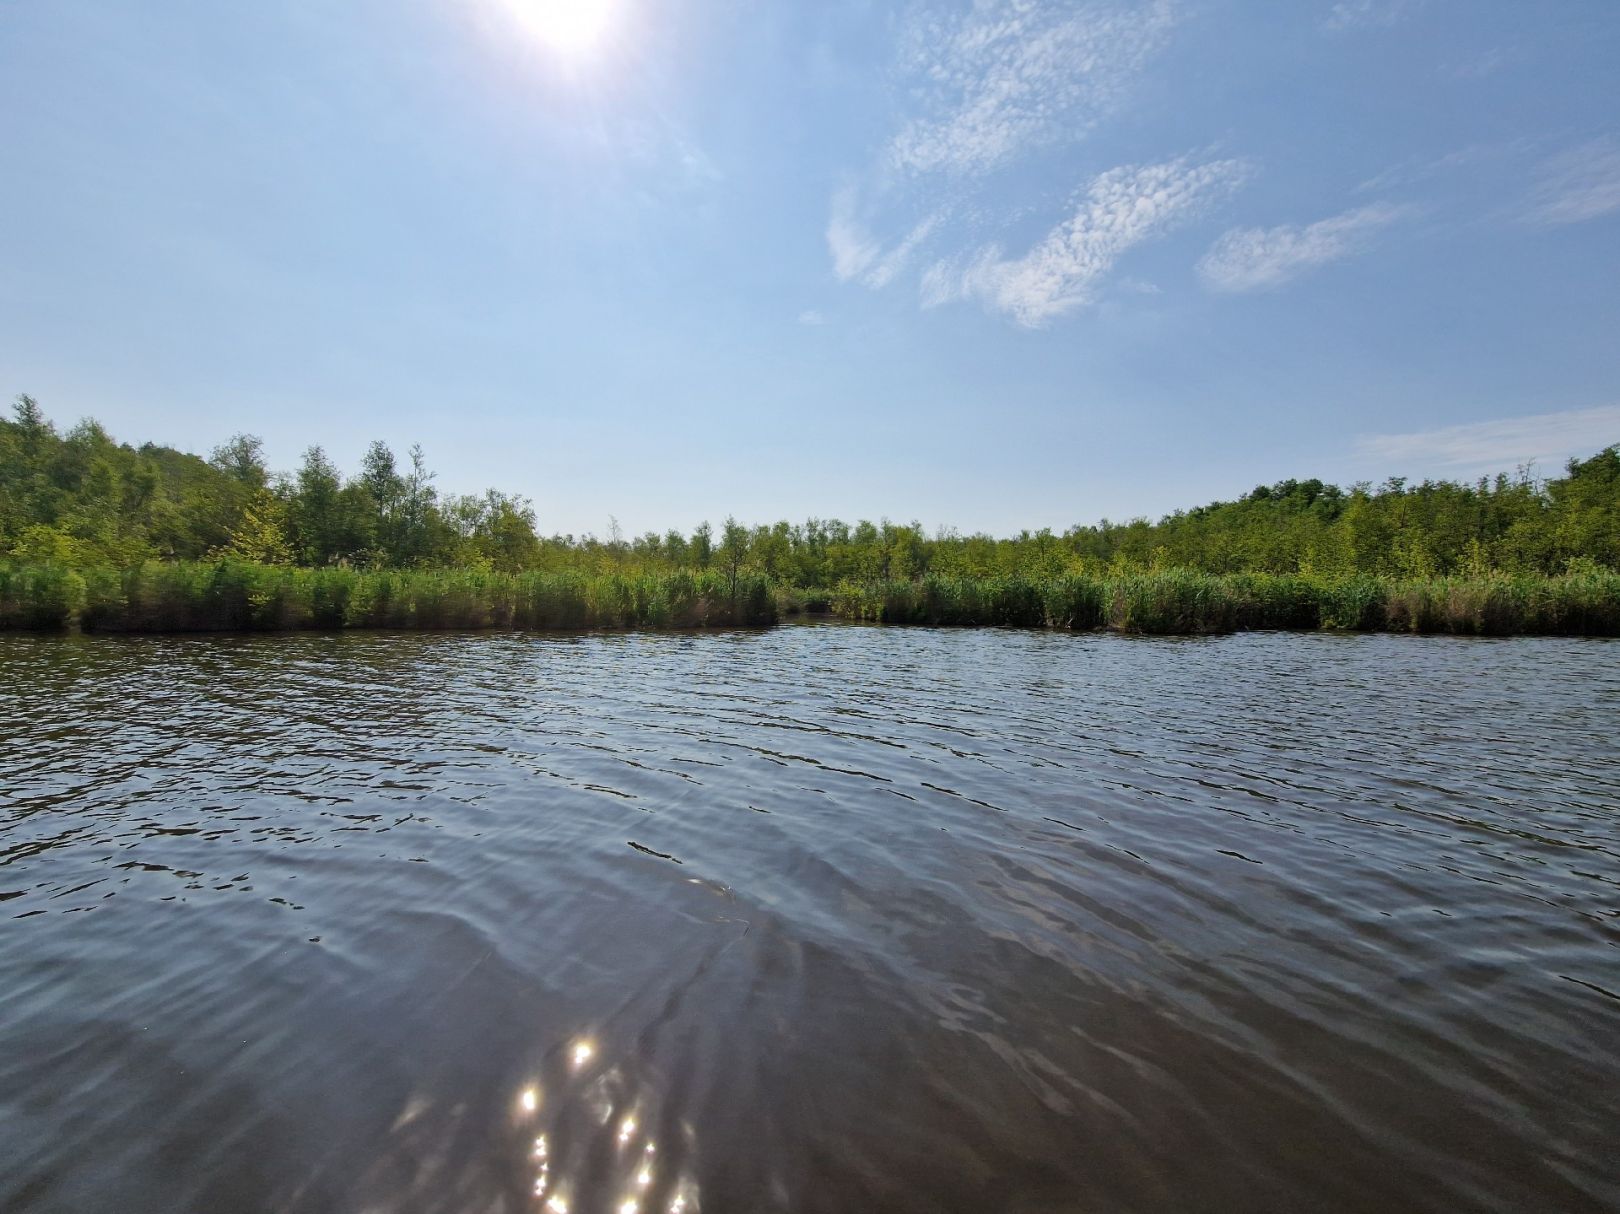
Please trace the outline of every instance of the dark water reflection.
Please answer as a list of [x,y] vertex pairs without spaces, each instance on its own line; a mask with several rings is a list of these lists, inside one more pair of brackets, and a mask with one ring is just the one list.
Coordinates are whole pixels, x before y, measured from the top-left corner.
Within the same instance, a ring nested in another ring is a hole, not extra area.
[[1620,644],[1258,635],[1191,641],[827,626],[711,636],[360,635],[149,639],[0,638],[0,1202],[6,1211],[950,1211],[1611,1209],[1620,1204],[1620,822]]

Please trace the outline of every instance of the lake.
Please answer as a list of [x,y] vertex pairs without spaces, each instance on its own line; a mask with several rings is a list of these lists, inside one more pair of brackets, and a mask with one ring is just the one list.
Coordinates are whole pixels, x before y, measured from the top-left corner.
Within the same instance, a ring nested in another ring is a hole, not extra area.
[[1614,1210],[1620,1196],[1620,641],[1262,634],[1190,639],[803,624],[759,632],[654,635],[382,634],[116,638],[0,636],[0,1209],[22,1211],[625,1211]]

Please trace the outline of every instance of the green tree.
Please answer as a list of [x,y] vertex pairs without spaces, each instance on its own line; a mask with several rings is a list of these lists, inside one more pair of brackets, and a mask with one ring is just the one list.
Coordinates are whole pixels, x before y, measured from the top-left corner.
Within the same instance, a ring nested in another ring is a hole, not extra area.
[[227,545],[221,550],[221,554],[263,564],[290,564],[293,560],[293,550],[287,536],[287,512],[285,504],[266,488],[260,487],[243,511]]
[[341,474],[319,445],[307,449],[290,491],[287,512],[287,529],[293,551],[301,564],[323,565],[352,557],[354,553],[354,520],[348,515],[354,504],[352,498],[345,498]]
[[363,494],[362,510],[370,540],[371,564],[402,564],[407,556],[403,512],[405,481],[398,471],[393,453],[386,443],[376,440],[370,444],[363,459],[358,484]]
[[264,459],[262,440],[256,436],[239,432],[224,444],[214,448],[209,458],[209,465],[254,493],[267,487],[270,478]]
[[721,546],[723,565],[728,575],[731,595],[735,596],[737,583],[741,567],[748,550],[749,536],[748,529],[739,523],[732,517],[728,516],[723,527]]
[[711,564],[713,552],[712,529],[708,521],[703,521],[694,531],[690,546],[691,559],[698,570],[707,570]]

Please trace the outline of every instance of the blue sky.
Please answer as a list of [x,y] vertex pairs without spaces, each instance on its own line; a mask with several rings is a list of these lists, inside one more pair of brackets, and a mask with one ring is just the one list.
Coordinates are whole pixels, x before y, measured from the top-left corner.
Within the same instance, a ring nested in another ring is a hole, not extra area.
[[370,438],[422,443],[446,491],[498,487],[530,496],[548,533],[689,527],[706,518],[886,517],[997,532],[1168,512],[1284,477],[1471,476],[1534,458],[1542,472],[1620,438],[1620,11],[1615,1],[1335,0],[904,4],[714,0],[603,0],[594,39],[575,46],[554,0],[273,0],[254,3],[9,0],[0,9],[0,392],[31,392],[59,422],[93,414],[121,438],[205,450],[240,430],[262,435],[274,466],[290,470],[311,441],[352,470]]

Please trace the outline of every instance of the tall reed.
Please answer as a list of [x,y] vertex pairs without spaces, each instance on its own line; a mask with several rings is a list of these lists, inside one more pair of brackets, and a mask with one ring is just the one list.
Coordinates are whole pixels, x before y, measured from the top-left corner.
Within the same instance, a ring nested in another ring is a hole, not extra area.
[[1301,574],[1213,574],[1173,569],[1100,577],[1072,577],[1039,582],[1013,578],[964,579],[931,577],[909,582],[842,583],[827,596],[832,615],[851,620],[940,625],[995,625],[1173,635],[1261,629],[1379,631],[1489,635],[1527,634],[1620,635],[1620,573],[1589,567],[1558,577],[1491,575],[1477,578],[1389,579],[1360,575],[1334,579]]
[[0,628],[62,628],[74,624],[93,632],[229,631],[355,628],[444,629],[598,629],[757,626],[776,622],[776,600],[765,578],[745,575],[732,580],[719,574],[586,577],[580,574],[506,574],[475,569],[362,571],[335,567],[312,569],[224,560],[210,563],[147,563],[123,569],[92,569],[81,573],[48,565],[0,566]]
[[74,620],[85,598],[85,579],[75,571],[55,565],[32,565],[10,566],[0,562],[0,629],[52,630],[67,628]]
[[1256,574],[1213,575],[1184,569],[1038,580],[1016,577],[947,577],[842,583],[828,590],[788,588],[758,575],[679,572],[663,574],[497,573],[482,569],[373,570],[276,566],[226,560],[77,570],[49,564],[0,564],[0,628],[58,629],[74,626],[105,632],[218,631],[362,628],[431,629],[652,629],[766,625],[801,611],[828,611],[842,619],[921,625],[1034,627],[1153,634],[1219,633],[1251,629],[1322,629],[1489,635],[1515,634],[1620,635],[1620,573],[1587,564],[1558,577],[1494,574],[1471,578],[1398,579]]

